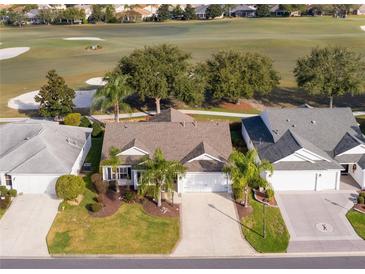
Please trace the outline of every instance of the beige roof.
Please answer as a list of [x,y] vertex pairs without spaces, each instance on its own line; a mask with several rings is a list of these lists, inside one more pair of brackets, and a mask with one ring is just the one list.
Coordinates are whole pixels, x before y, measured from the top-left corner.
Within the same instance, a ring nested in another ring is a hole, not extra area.
[[[224,161],[227,160],[232,150],[230,131],[228,122],[136,122],[134,123],[110,123],[106,124],[102,153],[102,159],[108,158],[110,149],[113,146],[122,150],[135,146],[141,145],[140,149],[153,153],[157,148],[161,148],[167,160],[177,160],[183,162],[192,171],[216,171],[218,166],[220,171]],[[189,160],[206,153],[222,161],[198,161],[188,162]],[[135,156],[120,156],[124,164],[135,164],[138,158]]]
[[149,119],[150,122],[193,122],[194,120],[192,117],[177,110],[173,108],[168,108],[170,109],[163,110],[158,114],[157,114]]

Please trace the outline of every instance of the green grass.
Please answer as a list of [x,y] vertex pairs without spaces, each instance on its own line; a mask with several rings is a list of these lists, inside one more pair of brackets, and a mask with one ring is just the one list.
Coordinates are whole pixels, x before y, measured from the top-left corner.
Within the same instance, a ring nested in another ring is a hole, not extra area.
[[349,221],[353,227],[354,229],[361,238],[365,240],[365,214],[360,213],[354,210],[350,210],[347,214],[346,216]]
[[4,209],[0,208],[0,220],[5,213],[6,211],[6,209]]
[[250,198],[250,205],[252,206],[253,210],[252,214],[246,217],[242,220],[243,226],[243,233],[246,239],[252,246],[256,251],[264,253],[272,253],[285,252],[287,249],[290,237],[283,219],[280,212],[280,208],[266,207],[266,239],[263,238],[263,204],[256,201],[252,198]]
[[99,166],[101,155],[103,141],[103,137],[93,137],[92,140],[92,145],[87,156],[85,160],[85,162],[93,164],[92,165],[92,170],[93,172],[97,172],[99,168]]
[[360,124],[360,128],[362,131],[364,135],[365,133],[365,115],[361,115],[363,116],[357,116],[356,118],[357,122]]
[[[270,56],[274,61],[274,65],[281,75],[281,87],[296,87],[292,72],[298,57],[308,54],[312,47],[334,45],[346,46],[360,53],[365,51],[364,33],[359,27],[365,24],[365,17],[354,17],[343,20],[335,19],[331,17],[275,18],[246,18],[226,20],[179,22],[101,25],[49,26],[32,26],[23,28],[5,27],[1,28],[1,48],[27,46],[31,47],[30,51],[15,58],[1,61],[0,72],[0,116],[8,116],[22,115],[16,111],[7,108],[7,101],[11,98],[27,91],[38,89],[45,81],[45,76],[48,70],[55,69],[64,77],[69,85],[74,88],[84,87],[86,79],[97,76],[102,76],[105,72],[114,68],[122,56],[130,53],[133,49],[142,47],[147,44],[151,45],[161,43],[174,43],[184,50],[191,53],[194,62],[206,60],[211,54],[223,49],[239,49],[249,51],[256,51]],[[93,36],[103,38],[106,41],[65,41],[61,38],[72,36]],[[96,43],[104,47],[101,51],[86,51],[85,47]]]
[[123,204],[116,213],[111,216],[102,218],[91,217],[86,208],[88,204],[93,203],[97,193],[92,191],[92,184],[89,176],[84,177],[87,188],[84,194],[84,198],[78,207],[65,204],[65,210],[58,213],[47,236],[47,243],[50,254],[167,254],[171,252],[179,238],[179,218],[164,218],[151,216],[145,213],[141,205],[137,204]]
[[241,121],[241,118],[237,117],[220,116],[216,115],[205,115],[197,114],[193,114],[189,116],[191,116],[197,120],[200,121],[224,121],[237,122]]

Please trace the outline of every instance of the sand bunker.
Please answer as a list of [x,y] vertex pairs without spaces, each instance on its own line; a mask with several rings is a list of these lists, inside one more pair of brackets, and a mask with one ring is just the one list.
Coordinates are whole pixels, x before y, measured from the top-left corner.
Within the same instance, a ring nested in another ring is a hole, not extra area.
[[360,26],[360,27],[364,32],[365,30],[365,26]]
[[28,47],[16,47],[12,48],[6,48],[0,49],[0,60],[3,60],[13,58],[26,52],[30,50],[30,48]]
[[[39,107],[39,103],[35,102],[34,97],[38,94],[38,90],[34,91],[22,94],[16,97],[9,100],[8,103],[8,107],[10,108],[22,110],[31,110],[38,109]],[[87,108],[91,107],[92,99],[96,91],[96,89],[91,89],[93,90],[78,90],[77,89],[75,98],[73,101],[75,105],[76,108]]]
[[104,86],[106,83],[107,82],[103,80],[103,77],[96,77],[88,79],[85,83],[89,84],[87,85],[98,86]]
[[63,38],[63,40],[78,41],[84,40],[91,41],[101,41],[105,40],[98,37],[69,37],[67,38]]

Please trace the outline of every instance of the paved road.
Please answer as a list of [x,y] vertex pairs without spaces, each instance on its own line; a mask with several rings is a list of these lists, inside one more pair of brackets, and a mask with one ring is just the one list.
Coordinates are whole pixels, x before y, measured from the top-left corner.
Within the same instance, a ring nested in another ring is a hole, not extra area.
[[181,259],[159,258],[152,259],[118,258],[63,258],[41,259],[0,259],[0,269],[7,269],[13,268],[22,269],[45,269],[49,268],[64,269],[78,269],[82,268],[109,269],[118,269],[122,268],[129,269],[179,269],[183,268],[192,269],[222,269],[245,268],[250,269],[254,268],[265,269],[291,269],[295,268],[316,269],[325,269],[329,268],[336,269],[361,269],[365,268],[365,256],[314,257],[267,257],[245,258],[234,258],[188,259]]
[[241,227],[239,219],[236,213],[235,207],[230,196],[225,193],[182,193],[182,200],[181,222],[182,232],[182,238],[172,256],[184,257],[221,256],[245,256],[255,253],[246,240],[243,239],[241,232]]

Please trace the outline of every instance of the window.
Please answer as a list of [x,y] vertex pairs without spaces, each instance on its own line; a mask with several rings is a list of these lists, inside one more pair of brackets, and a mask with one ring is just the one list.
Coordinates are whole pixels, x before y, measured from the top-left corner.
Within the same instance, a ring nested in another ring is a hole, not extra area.
[[11,175],[5,175],[5,181],[7,186],[12,186],[12,180]]
[[115,171],[110,167],[106,167],[104,168],[105,174],[105,179],[108,180],[128,179],[132,178],[131,177],[131,168],[129,167],[117,167]]
[[118,167],[117,170],[117,179],[130,179],[130,168],[128,167]]

